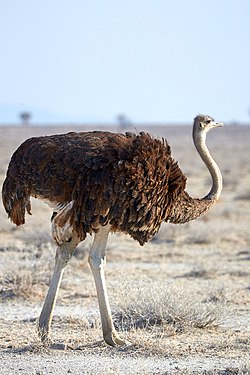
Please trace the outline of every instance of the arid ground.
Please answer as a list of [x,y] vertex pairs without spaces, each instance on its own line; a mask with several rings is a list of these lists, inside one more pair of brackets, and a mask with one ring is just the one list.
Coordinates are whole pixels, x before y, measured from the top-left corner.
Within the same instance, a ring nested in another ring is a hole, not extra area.
[[[53,266],[55,249],[50,237],[50,221],[51,209],[41,201],[32,200],[32,216],[28,217],[25,225],[17,228],[9,221],[1,203],[0,205],[0,374],[108,374],[250,374],[250,165],[250,126],[225,126],[208,134],[208,145],[223,174],[224,186],[220,202],[204,217],[184,225],[164,224],[155,238],[142,247],[126,235],[118,234],[109,237],[106,274],[113,316],[120,335],[132,344],[119,348],[110,348],[103,343],[95,288],[86,257],[91,244],[91,236],[80,245],[65,272],[52,323],[52,347],[44,348],[37,337],[36,324],[48,286]],[[166,137],[171,145],[173,155],[188,178],[187,190],[192,196],[201,197],[208,192],[211,182],[209,175],[192,144],[191,126],[143,127],[157,137]],[[0,127],[0,186],[3,181],[11,154],[24,139],[33,136],[87,129],[70,127]],[[142,127],[138,126],[136,131],[141,131]]]

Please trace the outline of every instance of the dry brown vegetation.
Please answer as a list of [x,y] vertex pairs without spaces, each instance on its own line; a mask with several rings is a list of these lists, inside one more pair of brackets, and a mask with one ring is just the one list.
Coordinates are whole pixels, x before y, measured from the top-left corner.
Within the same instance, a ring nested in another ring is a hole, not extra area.
[[[220,203],[203,218],[182,226],[164,225],[152,241],[142,247],[127,236],[120,234],[110,236],[108,248],[107,279],[114,320],[121,336],[126,338],[132,344],[121,348],[109,348],[102,341],[96,293],[92,276],[87,263],[87,256],[91,241],[91,236],[80,245],[65,272],[52,325],[52,337],[55,343],[51,348],[43,348],[37,337],[36,324],[48,286],[53,267],[54,247],[50,239],[50,208],[38,200],[32,200],[32,216],[27,218],[26,226],[17,228],[9,222],[1,204],[0,211],[0,300],[1,304],[0,327],[0,374],[222,374],[246,374],[250,372],[249,356],[250,338],[250,236],[249,232],[250,206],[250,168],[249,159],[250,127],[225,127],[209,133],[208,140],[211,151],[221,168],[224,179],[224,189]],[[204,196],[210,187],[209,175],[193,148],[188,127],[149,128],[151,133],[168,138],[173,154],[188,177],[188,190],[192,196]],[[16,147],[25,139],[33,135],[63,132],[73,129],[29,128],[0,128],[0,178],[2,183],[10,156]]]

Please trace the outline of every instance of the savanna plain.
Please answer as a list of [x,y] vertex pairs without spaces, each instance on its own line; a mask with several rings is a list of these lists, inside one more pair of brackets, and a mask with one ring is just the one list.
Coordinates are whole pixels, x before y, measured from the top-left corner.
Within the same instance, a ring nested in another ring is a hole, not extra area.
[[[109,347],[103,343],[94,281],[87,260],[92,238],[88,237],[77,249],[65,271],[54,314],[51,337],[54,343],[51,347],[43,347],[37,336],[36,325],[48,287],[53,268],[55,251],[50,235],[50,223],[51,209],[41,201],[32,199],[32,216],[27,217],[26,225],[16,228],[8,219],[2,204],[0,206],[0,374],[61,374],[227,374],[250,374],[250,132],[250,126],[226,126],[208,133],[207,145],[222,171],[224,186],[220,201],[206,216],[184,225],[163,224],[158,234],[143,247],[124,234],[114,234],[109,236],[106,275],[113,318],[120,335],[131,343],[126,346],[118,348]],[[157,137],[166,137],[171,146],[172,154],[188,178],[187,190],[191,196],[202,197],[209,191],[211,183],[209,174],[192,144],[191,126],[137,126],[136,131],[146,130]],[[64,132],[90,130],[94,127],[12,127],[0,127],[0,185],[2,185],[11,155],[21,142],[29,137]],[[106,127],[105,129],[116,131],[119,129]]]

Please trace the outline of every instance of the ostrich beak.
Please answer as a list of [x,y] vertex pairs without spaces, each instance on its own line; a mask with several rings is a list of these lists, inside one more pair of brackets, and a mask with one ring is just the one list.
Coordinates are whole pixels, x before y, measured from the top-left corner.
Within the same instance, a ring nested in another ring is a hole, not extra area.
[[214,121],[209,124],[211,128],[220,127],[222,127],[224,124],[222,122],[218,122]]

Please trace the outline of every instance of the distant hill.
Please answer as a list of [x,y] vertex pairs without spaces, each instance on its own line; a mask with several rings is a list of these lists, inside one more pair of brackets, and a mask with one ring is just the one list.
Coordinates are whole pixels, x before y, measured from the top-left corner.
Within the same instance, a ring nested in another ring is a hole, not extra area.
[[62,115],[39,108],[32,106],[23,105],[22,103],[18,104],[6,104],[0,103],[0,124],[21,124],[20,115],[21,112],[29,112],[31,115],[31,119],[30,123],[37,124],[46,124],[44,123],[54,124],[70,122],[93,122],[89,119],[78,119],[70,116],[66,116]]

